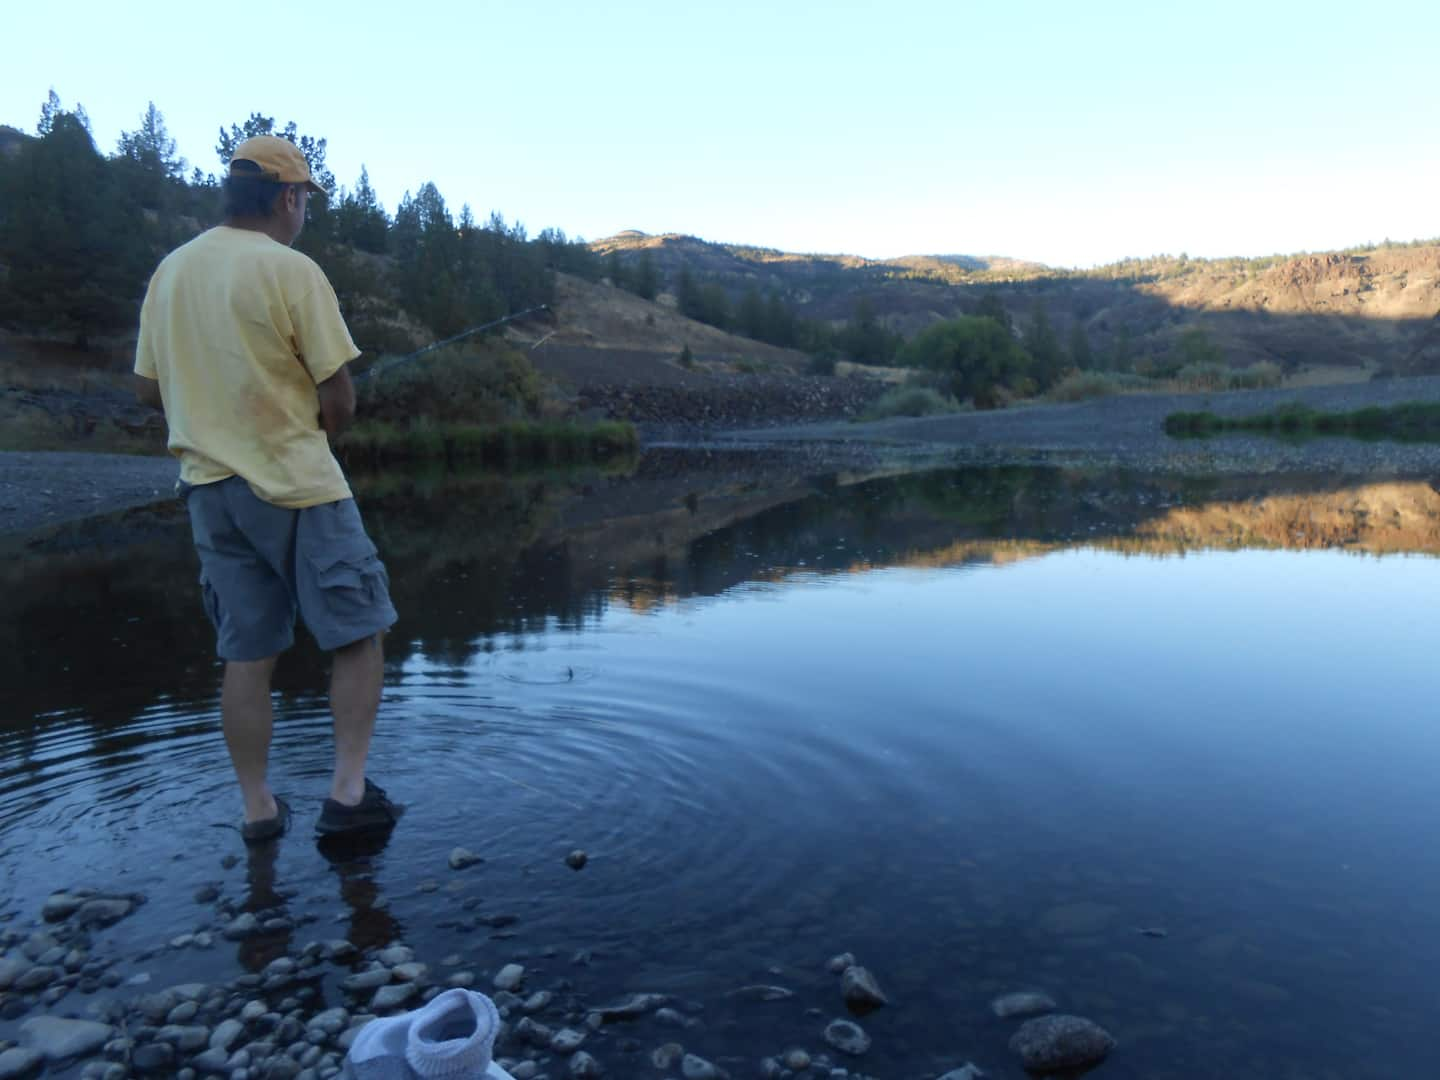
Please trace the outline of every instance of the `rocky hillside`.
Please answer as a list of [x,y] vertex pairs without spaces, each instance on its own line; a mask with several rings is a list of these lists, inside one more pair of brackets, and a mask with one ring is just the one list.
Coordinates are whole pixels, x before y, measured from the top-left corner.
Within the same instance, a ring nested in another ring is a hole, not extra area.
[[974,311],[983,293],[994,291],[1021,327],[1039,302],[1066,341],[1076,323],[1084,328],[1095,351],[1127,354],[1134,360],[1165,357],[1184,330],[1199,325],[1224,349],[1233,365],[1268,359],[1290,370],[1315,365],[1345,365],[1398,374],[1440,373],[1440,328],[1430,325],[1440,309],[1440,245],[1382,247],[1372,250],[1265,259],[1196,260],[1164,257],[1081,271],[1065,271],[997,257],[919,256],[880,261],[845,255],[800,255],[741,245],[714,244],[683,235],[648,236],[631,232],[594,243],[594,249],[635,261],[646,251],[671,288],[682,266],[738,296],[751,287],[777,293],[801,316],[838,323],[847,319],[863,296],[888,327],[908,336],[937,320]]

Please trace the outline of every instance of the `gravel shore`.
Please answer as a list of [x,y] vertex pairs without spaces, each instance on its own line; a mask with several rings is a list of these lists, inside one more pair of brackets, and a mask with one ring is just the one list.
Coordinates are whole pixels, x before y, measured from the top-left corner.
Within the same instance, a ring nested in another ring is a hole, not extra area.
[[1440,444],[1329,438],[1296,443],[1262,436],[1226,435],[1209,439],[1173,439],[1163,432],[1164,417],[1176,411],[1208,410],[1223,416],[1250,415],[1295,401],[1324,411],[1344,411],[1416,401],[1440,401],[1440,376],[1297,389],[1166,395],[1121,395],[1076,404],[1024,406],[1003,410],[855,423],[835,422],[731,432],[723,438],[733,444],[761,446],[792,442],[858,444],[931,452],[948,451],[963,459],[1000,462],[1021,460],[1183,472],[1334,472],[1359,475],[1424,475],[1440,472]]
[[[1065,405],[1030,405],[1004,410],[856,423],[837,421],[668,437],[667,442],[746,447],[809,444],[819,459],[842,448],[888,448],[920,456],[936,455],[978,462],[1046,462],[1161,471],[1206,473],[1320,471],[1355,475],[1420,476],[1440,473],[1440,444],[1379,442],[1332,438],[1295,443],[1260,436],[1228,435],[1210,439],[1174,440],[1163,432],[1164,417],[1175,411],[1206,409],[1225,416],[1246,415],[1296,401],[1322,410],[1341,411],[1413,401],[1440,401],[1440,375],[1300,389],[1166,395],[1124,395]],[[173,458],[61,452],[0,452],[0,535],[26,533],[49,526],[170,499],[179,468]]]

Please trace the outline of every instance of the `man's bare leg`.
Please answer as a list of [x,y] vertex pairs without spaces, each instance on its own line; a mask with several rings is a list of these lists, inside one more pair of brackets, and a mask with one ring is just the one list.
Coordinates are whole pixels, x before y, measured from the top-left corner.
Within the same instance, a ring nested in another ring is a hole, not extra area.
[[344,805],[358,805],[364,796],[367,757],[383,687],[383,652],[381,635],[377,634],[343,647],[334,653],[330,690],[330,699],[334,725],[336,760],[330,798]]
[[273,713],[271,701],[271,678],[276,661],[275,657],[254,661],[230,661],[226,663],[222,685],[222,726],[228,750],[240,785],[245,808],[245,822],[251,822],[272,818],[279,812],[267,780],[268,758],[273,728]]

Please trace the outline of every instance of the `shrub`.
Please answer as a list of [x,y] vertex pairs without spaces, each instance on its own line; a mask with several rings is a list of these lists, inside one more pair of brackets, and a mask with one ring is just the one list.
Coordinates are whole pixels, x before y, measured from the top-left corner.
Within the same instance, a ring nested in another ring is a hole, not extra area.
[[807,366],[808,373],[817,376],[833,376],[836,372],[838,360],[837,354],[832,351],[825,351],[811,356]]
[[446,348],[361,381],[358,388],[358,411],[363,417],[377,420],[409,422],[423,417],[438,421],[492,424],[535,416],[543,396],[544,382],[524,353],[500,344],[471,344]]
[[959,406],[953,398],[946,396],[931,388],[917,385],[910,385],[893,388],[885,392],[865,414],[865,419],[879,419],[901,416],[916,417],[958,411]]
[[1075,402],[1122,393],[1144,391],[1153,388],[1151,382],[1143,377],[1131,373],[1085,371],[1071,373],[1054,386],[1046,395],[1050,400],[1060,402]]

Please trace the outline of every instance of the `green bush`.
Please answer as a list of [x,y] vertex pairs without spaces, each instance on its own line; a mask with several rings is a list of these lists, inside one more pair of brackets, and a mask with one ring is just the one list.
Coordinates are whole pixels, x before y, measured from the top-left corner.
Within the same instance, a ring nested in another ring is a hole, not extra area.
[[965,316],[936,323],[923,330],[900,350],[897,361],[905,366],[927,369],[937,374],[943,390],[957,400],[971,400],[979,408],[993,408],[1009,398],[1033,393],[1035,385],[1032,375],[1033,359],[1016,342],[1004,325],[992,318],[977,316]]
[[1054,386],[1046,395],[1049,400],[1060,402],[1075,402],[1112,395],[1153,389],[1152,381],[1132,373],[1083,371],[1071,373]]
[[367,419],[408,423],[422,417],[441,422],[493,424],[532,417],[538,412],[544,389],[543,380],[524,353],[500,344],[469,344],[453,346],[393,367],[358,383],[358,414]]
[[958,411],[959,406],[953,398],[946,396],[931,388],[917,385],[907,385],[893,388],[885,392],[865,414],[864,419],[880,419],[899,416],[916,417]]

